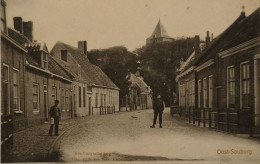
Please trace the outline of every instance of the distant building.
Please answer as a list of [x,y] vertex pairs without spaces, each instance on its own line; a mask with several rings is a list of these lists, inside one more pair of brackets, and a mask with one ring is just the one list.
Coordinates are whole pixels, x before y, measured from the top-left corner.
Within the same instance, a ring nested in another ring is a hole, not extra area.
[[100,114],[100,108],[113,108],[117,111],[119,111],[119,89],[103,71],[98,67],[92,64],[87,57],[86,41],[79,41],[78,44],[79,47],[77,48],[61,42],[57,42],[54,46],[51,52],[51,56],[59,61],[59,63],[63,65],[66,69],[68,71],[77,76],[73,81],[73,84],[75,92],[75,112],[76,116],[82,116],[96,114]]
[[152,107],[152,91],[150,87],[144,81],[143,77],[139,75],[141,74],[137,70],[136,74],[130,73],[129,73],[127,77],[129,82],[130,82],[129,90],[129,94],[127,96],[129,107],[132,109],[130,110],[143,109],[151,109]]
[[160,20],[159,21],[154,30],[152,34],[149,38],[146,39],[146,46],[152,45],[152,44],[156,43],[171,42],[174,40],[174,39],[169,36],[166,31],[163,25]]

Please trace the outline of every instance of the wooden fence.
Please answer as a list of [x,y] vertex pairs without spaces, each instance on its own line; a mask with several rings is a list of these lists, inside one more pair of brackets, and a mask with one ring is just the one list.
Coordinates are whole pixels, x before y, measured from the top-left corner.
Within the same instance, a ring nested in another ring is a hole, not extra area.
[[99,115],[100,114],[101,115],[111,114],[115,113],[115,106],[107,106],[93,107],[92,105],[92,109],[90,115],[94,115],[94,113],[98,113],[96,112],[93,111],[98,110]]
[[251,114],[252,109],[248,108],[244,108],[243,110],[239,109],[230,108],[224,109],[219,110],[221,109],[202,108],[198,109],[192,108],[193,107],[187,109],[183,108],[176,109],[178,107],[175,107],[175,109],[172,109],[171,113],[175,115],[178,111],[181,117],[188,119],[189,123],[196,124],[196,125],[210,128],[214,129],[231,133],[247,133],[251,136],[252,136],[257,133],[259,133],[259,127],[254,126],[254,122],[255,118],[259,118],[260,114]]

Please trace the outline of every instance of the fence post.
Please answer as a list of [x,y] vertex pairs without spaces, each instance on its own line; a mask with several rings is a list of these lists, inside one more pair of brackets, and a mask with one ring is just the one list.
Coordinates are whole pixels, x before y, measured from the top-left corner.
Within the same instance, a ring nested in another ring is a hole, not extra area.
[[206,117],[205,114],[206,116],[206,111],[205,110],[207,109],[203,108],[203,127],[206,127]]
[[209,119],[208,117],[209,121],[209,128],[211,128],[211,108],[209,108],[209,117],[208,115]]
[[228,129],[226,129],[228,133],[229,129],[229,108],[227,108],[226,113],[227,117],[226,115],[226,128]]
[[190,106],[188,111],[189,113],[189,124],[191,122],[190,117]]
[[253,111],[252,113],[250,109],[249,115],[249,119],[250,133],[250,137],[253,137],[254,129],[253,130],[254,124],[254,120],[253,122],[254,117],[252,116],[254,116]]
[[201,118],[201,109],[199,108],[197,113],[199,114],[197,114],[198,120],[198,126],[200,126]]

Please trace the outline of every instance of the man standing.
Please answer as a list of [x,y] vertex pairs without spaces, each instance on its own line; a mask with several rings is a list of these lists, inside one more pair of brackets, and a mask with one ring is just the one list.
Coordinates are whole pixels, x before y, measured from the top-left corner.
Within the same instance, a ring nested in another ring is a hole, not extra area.
[[153,125],[149,127],[153,128],[155,127],[158,114],[159,114],[159,120],[160,128],[162,128],[162,114],[164,110],[164,104],[162,100],[161,101],[161,97],[162,96],[158,95],[156,100],[155,101],[153,105],[154,113]]
[[52,136],[52,133],[54,124],[55,124],[55,134],[56,136],[60,135],[58,133],[59,120],[61,115],[60,110],[58,107],[59,102],[60,101],[56,100],[55,100],[54,104],[55,102],[54,106],[51,107],[49,113],[49,114],[52,120],[53,119],[54,119],[54,123],[52,121],[51,124],[49,131],[49,136]]

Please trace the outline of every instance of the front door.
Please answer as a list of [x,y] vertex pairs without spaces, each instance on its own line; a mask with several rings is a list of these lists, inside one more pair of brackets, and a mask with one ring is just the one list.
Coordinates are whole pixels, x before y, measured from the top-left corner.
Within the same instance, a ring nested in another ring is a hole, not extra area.
[[89,117],[91,114],[91,97],[89,97]]

